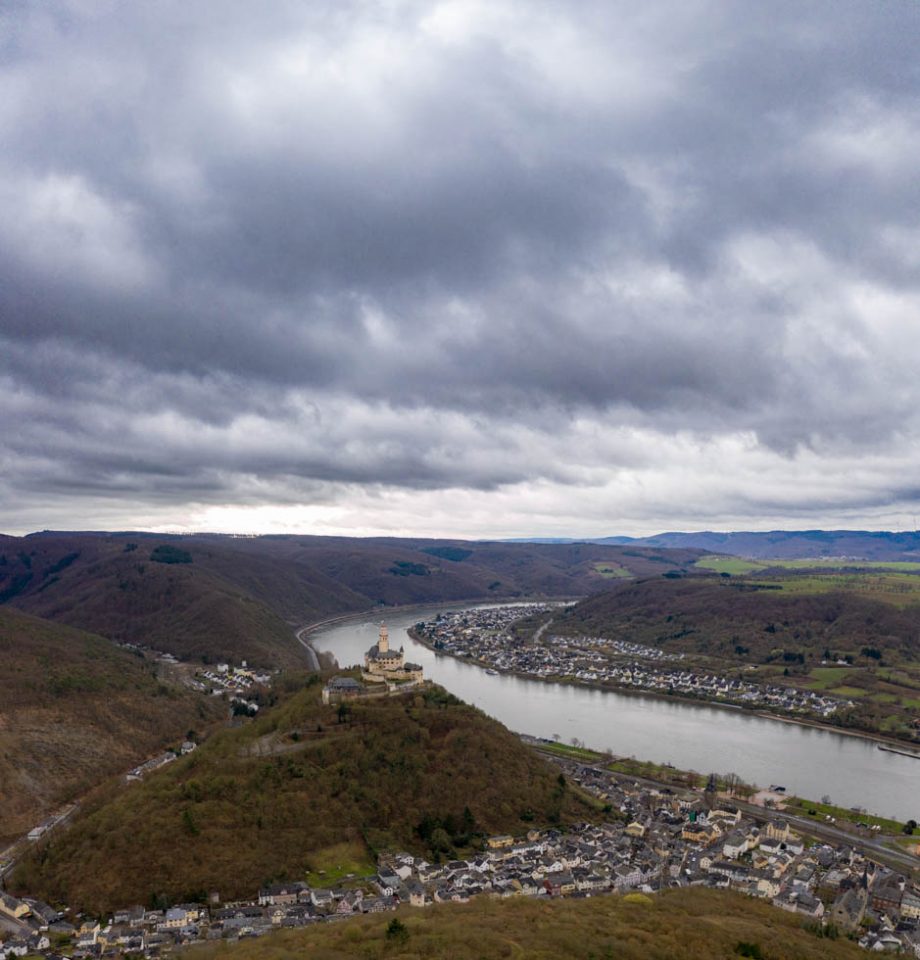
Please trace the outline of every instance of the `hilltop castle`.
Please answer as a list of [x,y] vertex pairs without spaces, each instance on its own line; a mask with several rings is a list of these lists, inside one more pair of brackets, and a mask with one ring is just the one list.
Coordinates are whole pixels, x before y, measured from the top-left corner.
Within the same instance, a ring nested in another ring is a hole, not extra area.
[[390,649],[387,626],[381,625],[377,644],[371,647],[365,655],[365,668],[363,674],[363,680],[370,682],[403,681],[421,681],[423,677],[423,669],[420,665],[406,662],[402,646],[398,651]]

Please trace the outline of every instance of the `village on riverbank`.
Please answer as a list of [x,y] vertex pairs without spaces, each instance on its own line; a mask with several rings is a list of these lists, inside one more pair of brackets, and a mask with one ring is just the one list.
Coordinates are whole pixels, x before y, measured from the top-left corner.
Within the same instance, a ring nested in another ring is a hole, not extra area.
[[704,672],[687,665],[683,654],[669,653],[651,646],[600,637],[561,637],[541,628],[532,636],[518,636],[509,628],[518,620],[554,610],[552,603],[472,609],[438,615],[435,619],[417,623],[410,632],[414,638],[442,654],[476,662],[495,672],[511,673],[542,680],[611,687],[714,702],[824,721],[853,702],[815,691],[750,681],[745,679]]
[[[157,957],[201,941],[232,941],[284,928],[339,921],[358,915],[487,897],[577,898],[604,895],[650,895],[686,887],[719,887],[762,899],[802,917],[817,936],[849,936],[869,949],[920,953],[920,891],[916,883],[916,860],[906,847],[885,849],[875,834],[810,828],[780,811],[755,809],[735,798],[702,789],[649,780],[608,767],[601,757],[564,756],[560,745],[522,736],[532,746],[560,766],[560,783],[593,794],[603,821],[552,828],[523,828],[520,836],[478,837],[471,848],[421,856],[398,850],[380,854],[373,875],[332,873],[326,885],[316,876],[267,885],[247,899],[224,902],[218,889],[199,902],[128,905],[105,917],[89,917],[31,899],[0,895],[0,959],[37,955],[50,959],[131,956]],[[634,676],[698,677],[682,655],[619,640],[541,636],[523,640],[511,626],[525,616],[553,612],[554,604],[524,604],[467,610],[417,625],[412,633],[437,651],[475,661],[490,669],[591,684],[609,664]],[[365,655],[365,684],[350,683],[396,697],[424,683],[420,666],[405,663],[404,651],[390,649],[385,627]],[[198,673],[194,681],[209,684],[206,693],[245,696],[249,685],[245,666]],[[345,677],[328,680],[325,701],[349,696]],[[546,650],[559,660],[515,660],[508,650]],[[728,687],[726,702],[741,689]],[[552,673],[556,664],[574,672]],[[178,753],[194,750],[190,741]]]

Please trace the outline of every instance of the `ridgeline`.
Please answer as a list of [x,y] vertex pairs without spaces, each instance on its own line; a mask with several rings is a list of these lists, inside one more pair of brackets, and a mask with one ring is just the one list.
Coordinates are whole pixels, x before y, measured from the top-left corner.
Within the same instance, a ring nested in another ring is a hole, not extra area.
[[649,575],[687,569],[702,554],[698,551],[663,551],[584,544],[552,545],[374,538],[274,537],[238,538],[214,535],[176,537],[144,534],[43,533],[21,538],[0,537],[0,600],[38,616],[91,631],[118,641],[129,641],[197,660],[242,660],[264,667],[302,667],[303,655],[291,627],[345,613],[392,605],[547,596],[581,596],[606,588],[611,578]]

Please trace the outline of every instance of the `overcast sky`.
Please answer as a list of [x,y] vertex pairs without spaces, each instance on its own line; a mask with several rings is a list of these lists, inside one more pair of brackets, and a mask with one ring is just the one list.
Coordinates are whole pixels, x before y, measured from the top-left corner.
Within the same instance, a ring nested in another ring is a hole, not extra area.
[[450,0],[446,2],[103,0],[3,0],[0,16],[0,530],[111,528],[479,536],[647,534],[663,530],[916,526],[920,483],[920,5],[912,0],[658,0],[650,4],[609,0]]

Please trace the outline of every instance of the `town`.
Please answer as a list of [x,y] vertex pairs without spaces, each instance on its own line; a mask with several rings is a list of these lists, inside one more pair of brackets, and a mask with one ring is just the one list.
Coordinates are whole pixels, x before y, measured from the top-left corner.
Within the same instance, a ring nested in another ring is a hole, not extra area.
[[[530,829],[523,836],[486,836],[475,849],[453,859],[426,859],[403,851],[381,854],[374,876],[349,876],[335,888],[321,888],[299,881],[267,885],[246,901],[222,902],[218,890],[210,894],[208,902],[127,906],[104,918],[65,914],[44,903],[0,893],[0,920],[16,932],[0,945],[0,960],[31,955],[80,958],[131,955],[154,957],[197,942],[265,935],[274,930],[345,919],[350,916],[446,902],[465,902],[474,897],[587,897],[606,894],[651,894],[687,886],[726,888],[770,901],[777,907],[801,915],[817,936],[850,936],[866,949],[908,952],[920,957],[920,892],[909,877],[879,863],[859,838],[833,841],[793,830],[791,823],[773,810],[756,813],[728,797],[652,784],[557,756],[561,777],[592,794],[606,812],[606,822],[579,824],[568,830]],[[524,738],[539,749],[540,741]]]
[[814,691],[751,682],[737,677],[720,676],[674,665],[681,661],[684,655],[667,653],[656,648],[628,642],[595,637],[542,636],[539,628],[532,639],[517,638],[508,628],[517,620],[553,609],[552,605],[532,605],[497,608],[483,608],[438,615],[434,620],[416,623],[411,635],[442,654],[472,660],[494,671],[513,673],[548,681],[568,680],[590,685],[602,685],[717,702],[825,719],[853,702]]

